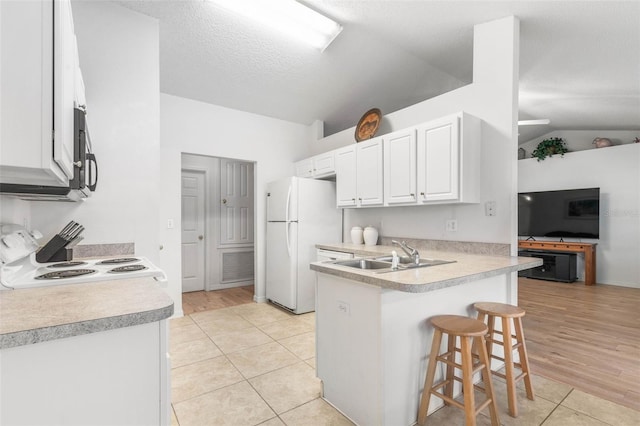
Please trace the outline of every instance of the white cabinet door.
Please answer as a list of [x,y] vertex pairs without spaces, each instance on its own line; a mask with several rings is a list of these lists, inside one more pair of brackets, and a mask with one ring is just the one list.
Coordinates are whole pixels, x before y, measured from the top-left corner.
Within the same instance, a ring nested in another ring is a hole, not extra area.
[[416,203],[416,128],[410,128],[384,136],[384,196],[386,205]]
[[54,81],[54,121],[53,125],[54,135],[54,160],[69,180],[73,178],[74,172],[73,158],[74,150],[73,138],[74,124],[74,97],[75,93],[77,61],[74,28],[70,0],[54,1],[54,56],[53,61],[54,71],[53,75]]
[[357,145],[357,160],[356,173],[357,193],[358,205],[362,206],[383,205],[383,142],[382,138],[377,138],[366,142],[362,142]]
[[115,425],[163,425],[161,419],[167,418],[169,402],[170,379],[167,374],[170,367],[167,355],[167,343],[166,320],[150,323],[5,349],[1,350],[0,374],[2,378],[2,406],[0,412],[0,424],[7,425],[27,424],[34,425],[85,425],[92,424]]
[[335,155],[336,177],[336,198],[338,207],[352,207],[356,206],[357,191],[356,176],[356,145],[351,145],[346,147],[336,150]]
[[443,203],[447,202],[466,203],[480,203],[480,190],[481,120],[464,112],[460,112],[446,117],[423,124],[417,128],[417,175],[418,203]]
[[321,154],[299,161],[295,163],[295,174],[297,177],[310,178],[321,178],[335,175],[336,171],[335,162],[335,151],[329,151],[329,152]]
[[305,178],[313,178],[313,158],[308,158],[295,163],[295,176]]
[[457,200],[459,195],[459,117],[455,115],[427,123],[418,127],[417,134],[418,182],[419,202]]
[[[0,182],[17,184],[59,186],[67,186],[69,178],[73,176],[73,99],[75,82],[74,69],[76,63],[70,0],[50,1],[0,1],[0,61],[2,69],[0,75],[0,137],[2,143],[2,155],[0,159]],[[53,143],[54,128],[57,134]]]
[[317,178],[322,177],[330,176],[335,174],[335,151],[329,151],[329,152],[317,155],[312,158],[313,162],[313,177]]

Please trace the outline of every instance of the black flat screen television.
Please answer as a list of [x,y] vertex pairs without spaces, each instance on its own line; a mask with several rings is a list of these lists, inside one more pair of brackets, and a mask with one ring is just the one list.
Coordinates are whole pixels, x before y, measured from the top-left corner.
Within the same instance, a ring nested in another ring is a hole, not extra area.
[[599,239],[599,214],[600,192],[599,188],[518,193],[518,235],[522,237],[546,237]]

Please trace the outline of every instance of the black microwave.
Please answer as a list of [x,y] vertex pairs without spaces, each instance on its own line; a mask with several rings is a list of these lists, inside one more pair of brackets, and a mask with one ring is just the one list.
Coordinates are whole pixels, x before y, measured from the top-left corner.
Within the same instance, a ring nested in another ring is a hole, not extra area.
[[78,201],[89,196],[96,189],[98,177],[98,169],[95,155],[91,151],[90,142],[86,119],[86,112],[79,108],[74,108],[74,175],[67,187],[0,183],[0,194],[10,194],[25,200],[50,201]]

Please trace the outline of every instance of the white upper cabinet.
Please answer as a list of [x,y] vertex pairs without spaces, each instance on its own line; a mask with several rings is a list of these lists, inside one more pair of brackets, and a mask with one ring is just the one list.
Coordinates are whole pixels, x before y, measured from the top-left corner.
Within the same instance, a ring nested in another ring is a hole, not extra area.
[[78,65],[76,40],[74,32],[73,21],[70,1],[54,1],[54,108],[53,112],[54,118],[54,160],[69,180],[73,178],[74,172],[73,166],[74,150],[73,144],[76,71]]
[[322,178],[332,176],[336,174],[335,161],[335,151],[329,151],[329,152],[317,155],[313,157],[302,160],[295,163],[296,176],[306,178]]
[[380,137],[336,150],[336,183],[337,207],[353,207],[378,206],[383,204],[383,141]]
[[[335,156],[337,207],[403,206],[454,203],[480,203],[481,120],[468,114],[461,112],[432,121],[338,149],[332,152]],[[299,162],[302,171],[312,168],[312,163],[306,164]]]
[[357,164],[356,169],[356,173],[357,197],[359,206],[374,206],[383,204],[383,142],[382,138],[376,138],[365,142],[361,142],[356,145],[357,150],[356,155]]
[[47,0],[43,1],[32,1],[0,2],[0,117],[0,141],[2,145],[2,155],[0,159],[0,183],[60,186],[66,186],[73,175],[73,118],[75,75],[77,61],[70,0]]
[[384,191],[385,205],[404,204],[415,203],[417,199],[416,194],[416,132],[415,128],[411,128],[383,136],[384,144]]
[[417,186],[419,203],[455,202],[476,203],[480,201],[480,151],[481,135],[480,120],[465,113],[459,113],[426,123],[417,127]]
[[317,155],[313,157],[313,172],[315,178],[331,176],[335,175],[336,170],[335,167],[335,151],[331,151],[326,153]]
[[311,157],[306,159],[302,160],[295,163],[295,174],[297,177],[308,178],[313,178],[313,161]]
[[356,166],[357,168],[356,153],[356,144],[336,150],[335,155],[336,177],[336,194],[338,207],[355,207],[357,203]]

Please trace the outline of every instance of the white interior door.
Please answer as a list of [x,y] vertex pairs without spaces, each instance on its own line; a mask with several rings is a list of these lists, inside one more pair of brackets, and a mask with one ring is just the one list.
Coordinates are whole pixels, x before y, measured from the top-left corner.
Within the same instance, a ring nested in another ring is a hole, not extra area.
[[182,291],[187,292],[205,290],[205,244],[204,240],[205,230],[205,172],[183,170],[181,187],[182,191],[182,221],[181,225],[182,235]]
[[220,202],[220,244],[242,244],[253,243],[253,163],[222,159],[221,163]]

